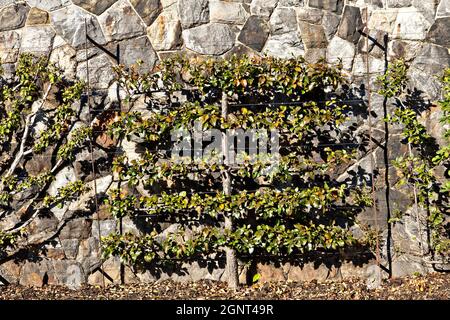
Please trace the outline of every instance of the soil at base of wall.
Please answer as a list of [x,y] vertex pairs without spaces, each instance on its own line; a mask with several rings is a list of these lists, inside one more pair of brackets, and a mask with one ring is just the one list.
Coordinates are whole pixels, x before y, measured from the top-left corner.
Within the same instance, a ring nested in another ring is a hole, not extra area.
[[440,299],[450,299],[450,274],[435,274],[423,276],[414,276],[395,279],[385,280],[379,288],[371,290],[367,289],[366,283],[359,279],[353,279],[336,282],[329,281],[319,282],[315,281],[302,283],[296,282],[258,283],[252,286],[243,286],[237,292],[227,289],[226,283],[204,280],[194,283],[190,282],[182,283],[169,280],[147,284],[137,284],[109,286],[105,289],[93,286],[85,286],[78,290],[71,290],[64,287],[54,286],[45,286],[41,288],[29,288],[16,285],[0,286],[0,300],[24,299],[31,300],[62,300],[71,299],[82,300],[86,299],[91,300],[105,299],[112,300],[128,299],[133,300],[164,299],[282,299],[309,299],[356,300],[379,299],[387,300]]

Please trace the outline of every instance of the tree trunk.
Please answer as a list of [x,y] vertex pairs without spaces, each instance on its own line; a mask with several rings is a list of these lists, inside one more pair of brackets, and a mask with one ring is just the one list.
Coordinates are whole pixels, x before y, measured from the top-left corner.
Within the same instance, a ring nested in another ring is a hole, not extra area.
[[[225,248],[226,258],[225,274],[229,288],[237,289],[239,285],[238,265],[236,253],[234,249],[227,247]],[[231,178],[227,169],[222,173],[222,181],[223,191],[225,195],[231,195]],[[227,168],[229,164],[228,143],[228,137],[225,131],[222,134],[222,153],[224,157],[225,168]],[[228,117],[228,98],[226,93],[222,93],[222,117],[226,120]],[[225,230],[233,231],[233,221],[232,217],[225,217]]]

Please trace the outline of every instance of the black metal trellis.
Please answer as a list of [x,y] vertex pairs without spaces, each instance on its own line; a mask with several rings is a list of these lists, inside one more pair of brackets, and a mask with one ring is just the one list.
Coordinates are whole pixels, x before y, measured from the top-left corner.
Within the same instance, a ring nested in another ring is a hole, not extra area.
[[[118,43],[115,55],[114,54],[99,44],[88,35],[87,22],[86,18],[84,22],[85,30],[85,46],[86,68],[86,77],[87,81],[86,94],[88,109],[88,120],[91,126],[92,124],[92,110],[90,107],[90,79],[89,66],[88,43],[89,42],[112,58],[119,66],[120,62],[120,47]],[[92,132],[89,140],[91,167],[93,178],[95,203],[99,243],[99,256],[101,260],[101,231],[99,211],[98,196],[96,178],[96,165],[93,153],[93,134]],[[113,279],[103,270],[102,263],[92,271],[94,272],[99,271],[102,275],[102,282],[104,288],[105,286],[105,277],[113,283]],[[124,266],[121,262],[120,267],[120,273],[121,283],[124,284]],[[116,92],[118,101],[120,107],[120,99],[119,88],[117,85]],[[122,218],[119,221],[119,226],[120,234],[122,234]]]
[[[369,112],[369,144],[371,156],[370,156],[372,164],[371,169],[372,185],[373,207],[375,218],[375,223],[378,225],[376,204],[377,202],[375,194],[374,177],[374,171],[375,165],[374,163],[372,129],[373,126],[371,117],[370,82],[370,77],[369,52],[368,41],[371,40],[379,47],[386,51],[386,48],[378,44],[375,39],[369,36],[369,31],[367,34],[362,31],[359,32],[366,38],[366,59],[367,63],[366,67],[367,79],[368,102]],[[292,106],[299,105],[304,105],[310,103],[315,103],[319,104],[329,102],[330,100],[322,101],[307,102],[301,101],[279,102],[273,102],[250,104],[240,103],[230,104],[231,107],[252,107],[263,106],[267,107],[272,106],[274,107],[284,105]],[[120,62],[120,47],[117,45],[116,55],[99,44],[88,35],[86,30],[86,43],[88,41],[112,58],[119,66]],[[358,104],[366,102],[364,99],[350,99],[343,101],[339,101],[339,103],[354,104]],[[144,218],[146,219],[157,218],[155,215],[147,214],[138,214],[133,218]],[[124,266],[121,262],[120,273],[121,283],[124,283],[125,279],[124,272]],[[101,272],[103,276],[103,282],[105,277],[111,281],[112,279],[104,272],[100,266],[95,271]],[[381,269],[385,269],[380,264],[379,249],[379,245],[377,241],[377,262]],[[122,217],[119,220],[119,232],[121,236],[123,233]],[[118,110],[123,110],[120,106],[120,101],[119,86],[116,87],[119,104]],[[92,165],[92,169],[95,176],[95,160],[93,156],[91,157]],[[86,47],[86,56],[87,70],[88,68],[87,44]],[[352,146],[365,145],[357,143],[351,143]],[[340,143],[331,143],[327,145],[343,145]],[[189,221],[198,222],[203,220],[194,220],[188,219]],[[87,71],[87,78],[89,84],[89,71]],[[98,211],[97,197],[95,195],[97,210]],[[99,224],[99,238],[101,233],[100,226]],[[169,222],[180,222],[175,220]],[[91,156],[93,151],[91,147]],[[119,191],[120,189],[120,181],[119,183]],[[94,110],[91,108],[90,112]]]
[[[86,43],[89,42],[101,50],[118,63],[120,62],[119,46],[118,45],[116,55],[109,51],[99,44],[88,35],[87,29],[85,23],[86,39]],[[367,34],[361,31],[362,35],[366,38],[366,44],[370,41],[376,46],[381,49],[387,54],[388,36],[385,37],[384,45],[377,42],[377,40],[370,36],[369,30],[367,28]],[[370,84],[370,75],[374,74],[369,72],[370,70],[370,62],[368,50],[368,45],[366,45],[366,50],[367,68],[366,72],[367,80],[367,89],[369,93],[368,98],[368,105],[371,109],[370,92],[371,87]],[[389,191],[387,185],[387,199],[376,199],[376,195],[375,193],[374,209],[375,221],[378,222],[376,204],[382,202],[389,202]],[[386,154],[385,161],[385,165],[386,173],[388,168],[390,168],[389,161],[393,159],[388,158],[388,140],[386,140],[385,145],[383,149]],[[91,159],[92,171],[94,175],[94,184],[96,184],[95,179],[95,171],[96,165],[95,160],[92,156],[92,146],[90,146],[91,152]],[[370,136],[370,152],[372,153],[371,160],[373,162],[374,152],[373,154],[374,149],[372,133]],[[88,83],[89,85],[89,58],[86,51],[86,66]],[[371,113],[369,110],[369,125],[371,132],[373,127]],[[353,100],[348,103],[360,103],[365,102],[363,99]],[[372,177],[372,181],[374,181],[373,176],[373,170],[376,164],[373,164],[371,173]],[[0,276],[0,282],[6,282],[6,279]],[[251,106],[251,105],[242,104],[240,105],[235,105],[236,107],[245,106]],[[89,117],[91,116],[91,112],[96,110],[90,107]],[[101,234],[100,226],[98,227],[99,239]],[[377,244],[377,258],[379,255],[379,247]],[[120,221],[120,230],[122,233],[122,221]],[[102,272],[101,266],[95,270]],[[414,10],[411,13],[423,12]],[[121,279],[123,280],[123,274],[121,270]],[[118,93],[118,100],[120,104],[120,97]],[[97,194],[95,191],[95,197],[97,202]],[[89,89],[86,94],[89,98]],[[375,192],[374,187],[375,183],[373,183],[373,192]],[[14,50],[5,49],[6,52]],[[98,205],[96,204],[97,213],[98,214]],[[91,107],[88,99],[88,106]],[[277,105],[272,103],[268,103],[272,105]],[[26,47],[22,47],[23,49],[27,49]],[[367,17],[365,22],[368,22]],[[97,219],[98,221],[99,219],[97,214]],[[367,16],[367,10],[366,12],[366,18]],[[119,90],[118,86],[116,90]],[[383,270],[389,270],[385,268]],[[230,107],[234,105],[230,105]]]
[[[371,80],[369,52],[369,41],[385,52],[385,67],[384,74],[388,66],[387,54],[388,44],[388,35],[386,34],[384,38],[384,44],[380,44],[377,40],[370,35],[370,31],[368,25],[368,8],[366,8],[366,30],[360,30],[359,32],[365,39],[366,48],[365,53],[366,63],[367,101],[363,99],[353,99],[339,102],[345,103],[356,104],[367,102],[368,107],[369,139],[368,143],[370,156],[371,166],[372,194],[373,204],[372,208],[377,231],[379,231],[378,220],[378,214],[377,203],[384,202],[389,203],[389,185],[386,186],[386,199],[377,199],[374,174],[375,168],[375,144],[378,144],[373,138],[372,106],[371,99]],[[108,55],[110,57],[115,60],[117,64],[120,64],[120,48],[117,44],[117,50],[115,54],[99,44],[88,35],[87,27],[85,24],[86,38],[86,62],[88,85],[89,83],[89,70],[87,51],[87,43],[88,41]],[[309,102],[266,102],[268,103],[246,104],[230,104],[230,107],[274,106],[283,105],[302,105]],[[389,269],[381,265],[380,249],[377,236],[376,258],[378,266],[384,270],[388,270],[388,273],[391,274],[391,264],[390,259],[388,256]],[[390,169],[388,154],[388,139],[387,135],[384,145],[386,175]],[[92,144],[91,146],[91,155],[92,169],[94,176],[94,187],[96,190],[95,183],[95,160],[92,155]],[[119,222],[119,232],[123,235],[123,229],[122,220],[120,217]],[[121,263],[121,282],[124,283],[124,267]],[[120,106],[119,86],[116,87],[119,106]],[[368,145],[363,143],[359,144],[351,143],[351,145]],[[384,134],[388,135],[387,126]],[[149,217],[146,215],[139,215],[139,217]],[[89,108],[89,93],[87,92]],[[99,238],[101,233],[99,224]],[[97,203],[97,193],[95,189],[96,199]],[[96,202],[96,208],[98,212],[98,205]],[[390,231],[388,230],[388,237],[390,237]],[[337,143],[332,145],[343,145]],[[318,104],[323,102],[314,102]],[[98,270],[102,271],[100,266]],[[90,108],[90,112],[94,110]],[[118,110],[122,110],[120,107]]]
[[[370,174],[372,183],[371,182],[372,210],[373,216],[374,216],[376,232],[376,262],[378,267],[377,274],[378,279],[378,283],[381,283],[380,256],[380,250],[378,232],[379,234],[378,216],[376,191],[374,173],[375,169],[375,165],[374,144],[372,137],[373,126],[372,121],[372,112],[371,95],[370,70],[369,47],[369,38],[373,43],[378,43],[376,40],[369,36],[370,32],[368,25],[369,18],[368,15],[368,8],[366,8],[365,13],[367,34],[360,32],[365,38],[365,50],[367,81],[368,112],[369,132],[369,141],[370,145],[369,149],[370,155],[371,170]],[[381,49],[387,51],[385,47]]]

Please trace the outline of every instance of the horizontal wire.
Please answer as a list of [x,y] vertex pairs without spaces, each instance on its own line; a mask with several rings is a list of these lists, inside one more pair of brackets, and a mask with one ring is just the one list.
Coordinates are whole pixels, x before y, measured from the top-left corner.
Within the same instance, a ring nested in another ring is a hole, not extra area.
[[[175,192],[167,193],[148,193],[152,196],[156,196],[175,195],[181,192],[185,192],[187,196],[188,195],[205,194],[219,194],[223,193],[219,190],[213,191],[186,191],[181,190],[177,191],[173,190]],[[243,189],[239,191],[245,191],[250,193],[254,193],[258,191],[263,191],[261,189],[268,188],[275,191],[279,190],[277,186],[271,185],[266,186],[262,186],[258,189]],[[90,192],[80,193],[80,196],[68,196],[64,199],[79,199],[81,195],[88,195]],[[300,190],[308,190],[317,185],[313,185],[310,187],[304,187],[296,186],[298,187],[293,186],[290,188],[296,188]],[[348,184],[342,183],[347,186],[351,189],[354,188],[356,189],[362,187],[357,184]],[[42,200],[46,197],[41,197],[39,198],[31,198],[27,200]],[[96,198],[102,198],[105,196],[97,195]],[[127,183],[123,179],[122,182]],[[92,197],[96,197],[93,194]]]
[[[340,143],[333,144],[329,143],[327,144],[313,146],[313,148],[327,147],[334,146],[367,146],[369,143],[346,143],[338,144]],[[141,154],[145,154],[148,152],[163,152],[167,153],[168,152],[172,152],[177,151],[172,149],[152,149],[148,150],[142,151],[137,150],[132,152],[139,155]],[[60,159],[60,156],[56,155],[47,155],[31,154],[27,156],[30,157],[33,155],[32,159]],[[121,151],[103,151],[108,155],[121,155],[125,154],[127,149],[125,148]],[[257,148],[233,148],[233,150],[262,150]],[[204,149],[186,149],[182,149],[177,152],[188,151],[201,151]],[[277,149],[279,150],[290,150],[294,147],[285,148]],[[85,161],[82,159],[78,160],[76,158],[75,161]],[[272,155],[272,152],[267,154]],[[266,151],[263,148],[262,151]],[[171,158],[166,158],[169,159]]]
[[[338,104],[343,103],[343,104],[350,103],[364,103],[368,100],[361,99],[335,100],[331,99],[332,100],[308,101],[279,102],[269,102],[247,103],[230,103],[230,107],[241,107],[276,106],[302,106],[306,104],[324,104],[330,102],[334,102],[334,104]],[[121,108],[107,108],[91,108],[90,113],[97,112],[106,111],[104,112],[113,111],[122,111],[126,113],[130,112]],[[424,99],[416,98],[418,99],[407,99],[406,102],[423,102],[428,105],[432,106],[432,102],[428,102]],[[171,111],[176,111],[177,106],[173,108],[167,109]],[[146,107],[144,110],[149,111],[153,111]],[[138,112],[142,111],[142,107],[141,109],[134,110]],[[55,110],[50,110],[46,112],[49,113],[53,112]],[[146,93],[140,93],[136,95],[143,95]],[[352,112],[354,110],[347,110],[348,112]],[[107,130],[97,130],[100,131],[109,131]],[[87,122],[83,124],[88,124]]]
[[[334,104],[347,103],[364,103],[368,101],[364,99],[355,99],[337,100],[331,99],[329,100],[325,100],[313,101],[315,100],[307,101],[303,101],[281,102],[271,102],[245,103],[230,103],[229,107],[242,107],[275,106],[302,106],[308,104],[325,104],[330,102],[334,102]],[[112,111],[123,111],[129,112],[121,108],[91,108],[91,112]],[[431,103],[429,103],[424,99],[417,98],[413,99],[407,99],[406,102],[424,102],[431,105]],[[135,95],[145,95],[145,93],[139,93]],[[170,111],[175,111],[176,107],[173,109],[169,108]],[[145,108],[146,111],[152,111],[149,109]],[[48,113],[50,113],[54,110],[49,110]],[[143,108],[136,110],[138,112]],[[350,112],[353,110],[347,110]]]
[[[108,153],[106,154],[115,155],[113,154],[122,155],[126,152],[122,151],[118,151],[116,152],[106,152]],[[36,158],[39,157],[42,159],[45,158],[51,159],[53,158],[57,158],[57,156],[42,156],[36,155]],[[150,150],[150,152],[165,151],[174,151],[172,150]],[[135,151],[133,151],[133,153],[140,154],[145,154],[145,152]],[[399,158],[392,158],[388,159],[389,162],[394,161],[395,161]],[[317,164],[326,164],[326,162],[318,162],[316,161]],[[172,158],[164,158],[161,160],[169,160]],[[196,149],[186,149],[192,151],[196,151]],[[409,154],[405,153],[402,157],[406,156]],[[358,162],[364,159],[360,159],[358,160],[354,160]],[[367,146],[367,144],[358,144],[360,145]],[[86,160],[74,160],[77,161],[88,161]],[[339,146],[339,144],[334,144],[337,146]],[[24,177],[28,177],[30,176],[26,176]],[[354,144],[349,144],[352,145]]]
[[[390,164],[386,165],[385,164],[381,164],[375,167],[375,169],[397,168],[394,164]],[[36,176],[18,175],[12,175],[15,177],[19,179],[25,179],[17,182],[19,183],[23,182],[27,178],[34,177]],[[302,172],[292,171],[288,172],[292,175],[299,175],[296,173],[303,173],[303,171],[308,169],[309,168],[305,168]],[[354,163],[349,165],[348,169],[349,169],[354,165],[358,163],[358,160]],[[197,170],[188,172],[189,173],[197,173],[202,171],[200,170]],[[231,167],[230,170],[235,170],[239,168],[239,166],[235,167]],[[126,182],[130,179],[124,179],[123,182]],[[322,162],[324,163],[316,163],[319,164],[326,164],[326,162]],[[180,175],[176,175],[176,177],[185,175],[181,174]],[[391,161],[395,161],[398,159],[391,159]],[[214,171],[214,173],[219,173],[219,171]],[[344,172],[339,175],[345,174],[347,172]],[[111,175],[114,172],[110,171]],[[267,175],[262,175],[263,178]],[[320,168],[316,170],[320,171]],[[96,180],[101,179],[100,177]],[[98,165],[95,166],[98,167]],[[347,173],[350,175],[348,172]]]
[[[169,216],[180,215],[180,217],[191,214],[208,215],[208,210],[203,210],[200,214],[193,208],[178,209],[172,210],[163,208],[157,204],[154,208],[133,208],[132,212],[156,212],[155,210],[161,211],[158,213],[136,214],[132,214],[126,215],[132,218],[140,216],[143,218],[157,218],[161,216]],[[345,205],[331,204],[320,208],[311,208],[319,211],[324,209],[329,211],[340,210],[369,210],[372,206]],[[376,205],[381,205],[392,204],[394,199],[377,199]],[[77,211],[89,213],[94,215],[97,214],[95,207],[90,209],[77,209]],[[70,201],[67,201],[61,209],[70,207],[71,204],[79,202],[76,201],[77,197]],[[56,205],[40,208],[42,210],[48,210],[50,211],[56,207]],[[85,202],[94,201],[95,197],[91,197]],[[99,220],[95,218],[83,217],[83,219]],[[10,214],[14,214],[15,210],[5,211]],[[307,207],[299,205],[299,209],[301,212],[301,207]],[[248,209],[243,206],[239,209]],[[377,189],[377,191],[382,191],[385,189]],[[410,199],[412,203],[414,199]],[[40,200],[35,204],[39,204]],[[253,210],[252,208],[247,210]]]
[[[364,56],[366,54],[363,52],[350,56],[343,56],[338,54],[334,54],[330,55],[330,59],[332,59],[331,65],[335,64],[337,59],[352,59],[356,58],[360,56]],[[0,54],[10,52],[16,54],[18,53],[17,50],[5,49],[4,50],[0,50]],[[95,69],[97,69],[92,65],[88,67],[90,70]],[[375,59],[379,60],[384,62],[384,59],[379,58],[371,57]],[[85,61],[77,61],[79,65],[80,64],[85,64]],[[293,56],[293,58],[298,57],[304,57],[301,55],[296,55],[298,56]],[[77,68],[82,70],[81,71],[86,68],[81,67]],[[142,48],[140,47],[136,47],[136,50]],[[96,57],[94,56],[95,57],[90,57],[89,60],[90,60]],[[53,62],[51,61],[49,62],[56,63],[57,63],[57,61]],[[4,62],[3,62],[3,64],[9,64]],[[325,47],[321,49],[326,49],[326,47]],[[46,51],[41,51],[44,52],[48,52]],[[33,51],[31,52],[35,52],[37,51]]]
[[[331,58],[333,60],[331,65],[332,65],[337,62],[334,60],[340,59],[338,58],[345,59],[351,59],[356,58],[356,57],[365,55],[366,54],[362,52],[362,53],[355,54],[354,56],[343,56],[338,54],[334,54],[330,56],[330,60]],[[5,49],[7,50],[0,50],[0,56],[3,52],[7,53],[10,52],[15,54],[18,53],[17,50],[9,50]],[[85,60],[80,60],[82,61],[77,61],[79,65],[80,64],[85,64]],[[33,51],[35,50],[29,52],[43,52],[47,53],[49,51]],[[89,66],[90,71],[91,70],[96,68],[93,66]],[[293,56],[293,58],[298,57],[304,57],[301,55],[296,55],[298,56]],[[384,59],[381,59],[373,57],[374,59],[381,60],[384,62]],[[89,61],[90,60],[96,57],[94,56],[89,58]],[[56,63],[57,65],[57,61],[51,61],[52,63]],[[79,69],[84,70],[82,69],[86,69],[82,67],[79,67]],[[9,63],[3,62],[3,64],[11,64]],[[138,47],[137,46],[136,50],[142,48]],[[326,49],[326,47],[325,47],[321,49]]]
[[[362,57],[366,54],[363,52],[350,56],[344,56],[337,54],[333,54],[328,56],[325,60],[331,66],[336,66],[338,59],[345,60],[355,60],[359,57],[363,58]],[[374,75],[383,73],[385,71],[371,71],[368,75]],[[91,64],[89,67],[89,70],[97,70],[97,68]],[[384,58],[376,58],[371,56],[373,59],[382,61],[384,63]],[[77,71],[82,71],[86,69],[79,66]],[[341,72],[346,73],[352,72],[350,70],[345,70],[345,69]],[[0,50],[0,56],[3,52],[7,52],[7,50]],[[83,61],[79,61],[78,64],[81,65],[83,64]],[[54,60],[53,64],[54,62],[58,67],[58,62]],[[293,58],[298,57],[303,57],[300,55],[298,56],[292,56]],[[136,63],[126,64],[129,65],[136,65]],[[38,53],[36,51],[30,50],[30,52]],[[102,88],[97,89],[100,90],[107,90]],[[10,51],[13,53],[18,53],[15,51]],[[368,73],[364,73],[360,75],[362,76]],[[353,74],[354,76],[358,76],[358,74]],[[433,58],[433,54],[429,57]],[[437,55],[435,58],[439,58]],[[93,59],[94,57],[88,58]],[[139,47],[135,49],[140,49]],[[324,50],[327,48],[323,48]],[[8,63],[3,63],[6,64]],[[64,71],[66,70],[61,70]],[[345,61],[344,62],[345,65]]]
[[[181,190],[172,192],[164,193],[149,193],[148,197],[157,196],[157,197],[168,196],[175,196],[184,193],[188,196],[199,195],[220,195],[224,192],[219,190],[215,191],[199,191],[189,192],[185,190]],[[283,193],[282,188],[281,190],[276,186],[263,186],[259,189],[250,189],[240,188],[235,191],[246,192],[252,194],[260,191],[262,195],[268,189],[271,191],[275,191],[275,193]],[[79,200],[83,196],[87,197],[86,202],[95,198],[100,199],[105,199],[109,197],[106,195],[89,195],[89,192],[80,194],[80,196],[65,196],[64,199],[69,199],[74,201],[70,202],[76,202],[75,200]],[[344,183],[340,184],[347,186],[347,190],[359,190],[364,186],[360,184],[349,184]],[[309,190],[314,187],[319,186],[314,184],[309,187],[291,186],[290,185],[291,191],[295,191],[295,189],[302,190]],[[41,201],[47,198],[45,197],[38,197],[34,198],[19,200],[15,201],[24,201],[24,202],[32,200],[35,201]],[[377,202],[386,202],[386,199],[377,199]],[[139,194],[130,194],[130,196],[134,195],[138,197],[143,195]],[[386,188],[375,188],[378,190],[383,190]],[[353,208],[356,206],[352,205],[347,208]],[[126,183],[126,180],[121,182]]]

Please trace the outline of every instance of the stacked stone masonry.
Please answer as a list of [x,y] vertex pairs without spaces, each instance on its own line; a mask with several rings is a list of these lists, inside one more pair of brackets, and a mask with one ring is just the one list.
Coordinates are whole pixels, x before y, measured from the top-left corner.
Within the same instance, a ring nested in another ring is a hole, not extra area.
[[[412,87],[423,92],[424,99],[433,102],[440,98],[441,90],[437,77],[450,63],[450,0],[169,0],[0,0],[0,58],[7,73],[13,71],[19,55],[25,51],[49,57],[50,61],[61,67],[68,78],[86,79],[85,27],[89,36],[99,44],[112,50],[119,46],[122,64],[130,65],[141,59],[145,69],[152,68],[161,59],[176,52],[223,57],[233,54],[268,55],[284,58],[303,56],[311,63],[325,57],[331,64],[342,60],[344,70],[356,89],[366,81],[366,53],[368,52],[371,79],[384,71],[386,59],[405,58],[411,66],[409,73]],[[74,218],[62,228],[52,241],[45,244],[45,253],[38,261],[8,261],[0,265],[0,275],[9,282],[27,285],[60,284],[77,287],[86,282],[100,284],[102,275],[97,270],[100,261],[98,244],[99,232],[97,221],[81,218]],[[358,275],[371,278],[374,271],[373,262],[359,267],[350,264],[328,267],[324,265],[317,268],[310,264],[302,267],[287,263],[281,267],[266,265],[256,266],[263,280],[302,280],[336,278]],[[90,85],[104,94],[99,103],[107,104],[114,102],[115,86],[111,68],[115,62],[106,54],[88,42]],[[86,207],[86,199],[81,199],[61,209],[52,209],[52,216],[38,218],[30,226],[30,243],[37,243],[56,230],[63,218]],[[87,152],[78,154],[73,166],[60,171],[50,189],[50,193],[67,182],[82,178],[93,183],[84,169],[91,155]],[[159,278],[170,277],[181,280],[211,279],[220,280],[223,273],[222,267],[211,271],[195,263],[187,264],[183,273],[163,274]],[[397,256],[393,266],[394,276],[428,271],[428,267],[411,256]],[[397,243],[417,249],[417,227],[412,219],[407,221],[396,230]],[[434,106],[422,119],[435,137],[439,137],[442,130],[438,123],[440,111]],[[103,208],[98,214],[101,235],[106,235],[116,228],[116,223]],[[102,267],[115,283],[120,280],[118,260],[110,259]],[[111,173],[104,169],[97,181],[98,192],[105,192],[113,185]],[[46,167],[45,156],[30,159],[24,166],[30,172],[39,172]],[[372,93],[373,108],[380,120],[376,125],[381,133],[384,129],[380,97]],[[126,269],[126,281],[149,281],[157,278],[149,273],[135,274]],[[363,32],[382,43],[388,37],[387,54],[371,42],[367,48]],[[363,117],[354,115],[362,131],[367,129],[367,124]],[[105,151],[98,149],[94,155],[96,160],[109,158]],[[124,230],[137,230],[131,220],[124,220]],[[392,195],[398,201],[407,203],[406,196],[400,193]],[[106,137],[97,140],[106,150],[110,141]],[[134,152],[133,143],[124,146],[131,157]],[[0,229],[6,227],[15,221],[1,221]],[[393,132],[392,143],[399,143],[398,133]],[[391,157],[401,152],[400,148],[393,147]],[[382,149],[375,150],[377,159],[382,159]],[[365,157],[358,165],[369,165]],[[360,218],[372,221],[367,213]],[[245,281],[245,266],[240,277]],[[380,221],[387,218],[381,214]],[[379,189],[384,189],[382,180]]]

